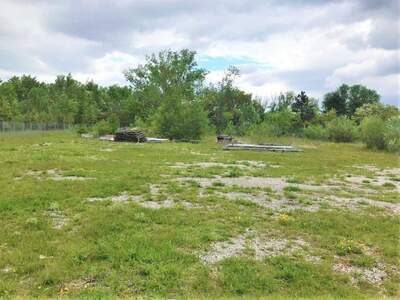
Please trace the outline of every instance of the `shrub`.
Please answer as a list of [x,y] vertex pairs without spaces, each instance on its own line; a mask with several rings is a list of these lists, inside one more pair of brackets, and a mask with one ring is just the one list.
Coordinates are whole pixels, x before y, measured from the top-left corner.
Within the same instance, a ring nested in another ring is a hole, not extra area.
[[379,103],[369,103],[365,104],[357,109],[354,115],[354,119],[355,119],[357,123],[361,123],[364,119],[368,117],[375,116],[380,118],[385,121],[386,121],[392,118],[392,117],[399,116],[400,113],[398,108],[395,106],[391,105],[387,105],[377,102]]
[[79,135],[81,134],[88,133],[89,131],[88,127],[85,125],[78,125],[75,130],[76,130],[76,131]]
[[351,120],[343,116],[334,119],[327,124],[327,128],[330,141],[331,140],[337,142],[350,142],[354,140],[357,134],[357,129],[354,122]]
[[385,133],[385,122],[380,118],[376,116],[372,116],[364,119],[361,124],[361,137],[362,141],[366,144],[367,148],[380,149],[385,149],[384,131]]
[[311,125],[304,129],[304,136],[307,138],[312,139],[327,140],[329,136],[328,134],[328,130],[324,127],[320,125]]
[[97,123],[94,127],[94,131],[97,136],[101,136],[107,134],[113,134],[118,129],[119,125],[119,118],[114,115],[112,115],[108,117],[107,120],[102,120]]
[[168,99],[161,105],[154,119],[154,125],[158,133],[167,138],[172,139],[199,139],[205,131],[207,127],[207,117],[200,104],[201,103],[195,102],[183,101],[176,99]]
[[261,126],[262,129],[267,136],[278,136],[291,135],[299,132],[302,128],[300,117],[296,114],[288,110],[283,110],[281,111],[268,113],[266,116],[264,121]]
[[384,138],[385,144],[388,150],[390,151],[399,153],[400,151],[400,116],[398,116],[390,119],[387,123],[384,134]]

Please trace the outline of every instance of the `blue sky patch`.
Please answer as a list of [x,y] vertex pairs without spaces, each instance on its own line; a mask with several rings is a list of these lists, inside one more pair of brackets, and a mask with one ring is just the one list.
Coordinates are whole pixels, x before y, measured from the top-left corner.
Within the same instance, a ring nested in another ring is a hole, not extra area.
[[204,56],[200,56],[198,59],[198,66],[207,70],[212,71],[221,70],[225,70],[230,66],[237,66],[245,64],[257,64],[257,62],[249,58],[241,57],[233,58],[235,57],[218,57]]

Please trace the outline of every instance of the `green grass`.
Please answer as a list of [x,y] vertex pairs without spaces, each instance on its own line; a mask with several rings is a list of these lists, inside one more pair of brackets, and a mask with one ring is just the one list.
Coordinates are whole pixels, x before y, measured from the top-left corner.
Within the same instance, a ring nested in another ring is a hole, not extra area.
[[[212,298],[252,297],[281,298],[374,298],[399,296],[399,234],[400,225],[398,216],[370,206],[355,212],[331,207],[314,212],[299,210],[278,214],[243,199],[236,201],[227,200],[215,193],[232,191],[256,194],[261,191],[275,198],[280,197],[268,187],[254,189],[215,182],[199,197],[200,185],[195,178],[211,178],[217,175],[232,179],[243,176],[274,177],[287,177],[291,183],[282,193],[290,198],[309,205],[313,202],[304,189],[296,187],[296,183],[322,182],[334,176],[343,177],[348,173],[365,176],[369,172],[353,166],[372,163],[381,169],[398,167],[398,157],[392,154],[367,150],[360,144],[337,144],[285,138],[277,141],[304,146],[304,153],[278,153],[239,151],[226,152],[209,137],[199,144],[176,143],[156,144],[136,144],[103,142],[92,139],[82,139],[71,133],[48,132],[0,136],[0,293],[0,297],[78,297],[101,298],[125,297]],[[264,234],[273,233],[285,239],[301,238],[307,240],[309,253],[322,257],[318,264],[307,261],[304,256],[282,255],[256,260],[250,256],[236,256],[225,259],[213,266],[203,264],[197,253],[209,250],[214,242],[227,240],[244,232],[248,228]],[[352,283],[349,275],[333,271],[332,266],[338,260],[368,269],[379,262],[388,266],[388,277],[380,286],[366,282]],[[184,201],[203,206],[189,210],[180,205],[169,208],[153,209],[142,207],[135,202],[117,203],[111,201],[87,202],[88,197],[110,197],[124,192],[144,196],[145,200],[163,201],[171,197],[176,201]],[[260,161],[280,168],[191,168],[182,170],[169,168],[179,162],[190,163],[209,161],[213,161],[231,164],[239,160]],[[372,200],[399,203],[393,184],[379,187],[379,193],[371,195]],[[76,176],[95,179],[69,181],[45,179],[50,176],[46,171],[51,169],[61,170],[63,176]],[[61,228],[53,228],[57,213],[67,220]],[[151,184],[160,184],[162,188],[157,196],[150,196]],[[28,175],[27,171],[42,171],[41,179]],[[194,177],[184,185],[173,178]],[[358,191],[345,192],[354,197],[359,197]],[[373,249],[373,255],[366,253],[365,248]]]

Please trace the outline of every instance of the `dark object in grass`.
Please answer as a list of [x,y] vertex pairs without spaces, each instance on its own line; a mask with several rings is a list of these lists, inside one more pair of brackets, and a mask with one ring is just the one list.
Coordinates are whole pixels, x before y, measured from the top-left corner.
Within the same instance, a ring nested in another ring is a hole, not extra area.
[[227,142],[232,143],[233,138],[230,136],[221,134],[217,136],[217,142],[219,143],[223,143]]
[[293,146],[282,145],[274,144],[264,145],[266,144],[236,144],[232,143],[227,145],[222,149],[227,150],[248,150],[263,151],[284,152],[300,152],[301,150]]
[[114,141],[125,142],[129,142],[142,143],[147,141],[147,140],[144,133],[139,129],[133,128],[119,128],[115,134]]

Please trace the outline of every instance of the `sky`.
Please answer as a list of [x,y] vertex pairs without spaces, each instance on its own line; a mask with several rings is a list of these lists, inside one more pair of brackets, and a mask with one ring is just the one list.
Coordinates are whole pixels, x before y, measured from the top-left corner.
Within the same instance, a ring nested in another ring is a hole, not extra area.
[[128,84],[124,79],[123,70],[145,62],[145,56],[163,49],[179,50],[185,47],[196,51],[199,66],[208,69],[207,82],[214,82],[221,79],[227,67],[235,64],[242,74],[235,82],[239,87],[261,98],[272,97],[289,90],[297,92],[304,90],[311,96],[321,99],[326,92],[334,90],[343,83],[365,85],[378,91],[384,102],[398,105],[400,98],[400,21],[399,0],[344,0],[303,0],[142,0],[0,0],[0,79],[4,80],[14,75],[30,74],[46,82],[54,81],[56,75],[71,73],[73,77],[83,82],[91,80],[103,85]]

